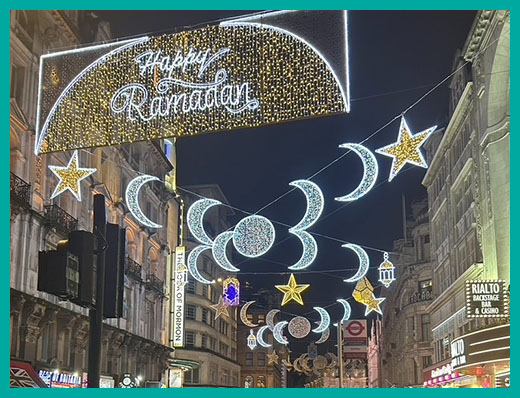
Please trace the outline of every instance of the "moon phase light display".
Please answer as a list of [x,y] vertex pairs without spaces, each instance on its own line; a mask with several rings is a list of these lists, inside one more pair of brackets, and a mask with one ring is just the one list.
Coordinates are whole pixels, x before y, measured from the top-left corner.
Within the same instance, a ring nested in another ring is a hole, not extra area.
[[330,335],[330,329],[328,328],[323,331],[321,337],[314,343],[317,344],[321,344],[328,340],[328,339]]
[[232,231],[227,231],[222,233],[216,237],[213,243],[212,249],[212,253],[216,263],[222,268],[227,271],[232,272],[237,272],[241,270],[232,265],[227,256],[226,251],[227,245],[229,241],[233,238],[234,232]]
[[48,165],[49,169],[59,178],[59,182],[51,196],[52,199],[64,192],[68,190],[78,201],[81,201],[81,181],[98,170],[94,168],[81,168],[78,164],[78,152],[75,150],[67,166],[65,167]]
[[306,318],[301,316],[298,316],[293,318],[289,321],[288,328],[289,333],[294,337],[300,339],[306,337],[310,333],[311,329],[311,324]]
[[252,258],[258,257],[264,254],[270,249],[274,242],[275,236],[275,229],[271,222],[265,217],[256,215],[252,215],[241,220],[236,226],[233,232],[233,244],[237,251],[244,256]]
[[277,342],[283,345],[287,345],[288,343],[287,337],[283,336],[283,331],[284,327],[289,323],[286,321],[281,321],[276,324],[275,325],[273,329],[273,336]]
[[214,280],[209,281],[202,276],[198,270],[197,266],[197,262],[200,255],[205,251],[211,249],[211,246],[203,245],[199,245],[190,251],[187,260],[187,267],[192,277],[201,283],[206,284],[211,284],[215,282]]
[[344,282],[355,282],[363,278],[366,274],[368,270],[369,266],[369,258],[367,252],[359,246],[354,244],[345,244],[341,246],[350,249],[356,254],[359,260],[359,266],[358,270],[355,275],[349,278],[344,280]]
[[323,332],[329,327],[330,323],[330,317],[328,313],[324,308],[320,307],[314,307],[315,310],[320,314],[320,318],[321,320],[319,325],[315,329],[311,330],[316,333],[321,333]]
[[263,334],[265,331],[265,330],[269,329],[269,326],[265,325],[265,326],[260,327],[257,332],[256,338],[259,345],[265,348],[271,347],[271,344],[266,343],[264,339],[263,338]]
[[203,224],[203,219],[206,212],[212,207],[221,204],[221,202],[217,200],[204,198],[198,200],[192,204],[189,208],[187,212],[187,225],[191,233],[196,240],[202,244],[212,246],[213,242],[204,229]]
[[343,144],[338,147],[345,148],[353,151],[360,157],[363,163],[364,171],[362,179],[360,183],[356,189],[350,193],[344,196],[335,198],[336,201],[347,202],[354,201],[360,198],[369,192],[373,187],[377,179],[378,173],[378,165],[375,157],[372,152],[362,145],[348,143],[350,144]]
[[246,302],[242,307],[240,311],[240,318],[244,325],[245,325],[251,328],[258,326],[258,325],[253,323],[248,320],[247,313],[248,308],[254,303],[256,302],[254,301],[248,301],[250,302]]
[[347,300],[343,299],[339,299],[336,301],[342,304],[344,309],[344,313],[342,318],[341,323],[345,322],[350,319],[351,311],[351,307]]
[[265,320],[266,318],[266,325],[268,325],[271,330],[273,329],[274,325],[274,317],[277,316],[275,315],[281,311],[277,309],[271,309],[267,314]]

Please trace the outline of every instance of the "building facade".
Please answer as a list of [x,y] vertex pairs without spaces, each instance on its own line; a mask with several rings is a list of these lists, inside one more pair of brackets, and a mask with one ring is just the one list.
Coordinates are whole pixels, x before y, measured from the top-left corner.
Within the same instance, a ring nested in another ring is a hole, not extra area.
[[427,309],[433,298],[432,289],[432,263],[430,257],[430,227],[428,215],[428,201],[424,199],[411,204],[412,215],[406,221],[406,238],[395,241],[392,253],[389,258],[396,268],[396,281],[392,283],[388,289],[383,288],[386,298],[382,325],[383,333],[381,342],[382,362],[382,387],[413,387],[422,386],[422,378],[423,370],[432,364],[431,330],[430,316]]
[[[113,148],[102,148],[79,152],[80,167],[97,168],[96,172],[81,182],[81,202],[68,192],[50,198],[59,181],[47,166],[68,164],[72,153],[58,153],[34,156],[35,129],[38,87],[39,56],[56,49],[73,48],[80,44],[110,39],[110,27],[93,13],[82,11],[52,11],[11,11],[11,100],[10,129],[11,199],[10,280],[11,358],[30,363],[37,371],[56,372],[82,379],[81,386],[87,379],[89,321],[87,309],[37,290],[39,251],[55,249],[58,241],[67,239],[68,233],[74,230],[92,230],[92,207],[94,194],[101,193],[106,197],[107,221],[126,228],[126,255],[123,312],[122,318],[104,320],[101,365],[102,385],[117,386],[121,374],[130,373],[144,381],[165,381],[165,372],[172,349],[168,347],[166,316],[168,307],[165,286],[168,248],[166,229],[152,230],[142,226],[131,215],[123,199],[127,183],[140,173],[150,173],[162,178],[173,168],[164,154],[163,143],[144,143]],[[168,224],[167,209],[174,196],[160,184],[150,185],[141,199],[141,205],[149,217],[164,225]],[[56,84],[61,85],[58,69]]]
[[368,364],[368,384],[369,388],[382,388],[383,384],[382,365],[382,360],[381,356],[382,350],[382,322],[380,318],[372,321],[370,336],[368,342],[367,358]]
[[[509,285],[510,248],[509,244],[510,194],[509,126],[510,112],[509,106],[510,58],[509,44],[510,16],[508,11],[479,11],[464,47],[455,57],[454,68],[456,72],[451,81],[450,121],[443,135],[431,140],[427,148],[430,166],[422,183],[427,187],[430,205],[429,212],[433,234],[431,248],[434,270],[433,290],[435,298],[428,308],[431,318],[434,349],[434,364],[428,371],[438,374],[446,364],[452,364],[454,352],[453,342],[463,336],[508,322],[505,318],[467,318],[465,286],[467,280],[503,280]],[[481,366],[472,365],[469,356],[466,365],[452,367],[451,374],[425,380],[428,384],[464,386],[470,385],[495,386],[494,377],[498,372],[509,372],[509,347],[490,348],[504,354],[500,359]],[[444,378],[453,376],[457,367],[461,372],[453,382]]]
[[[185,303],[184,347],[177,347],[171,365],[173,367],[188,369],[184,374],[183,387],[239,387],[240,366],[237,360],[237,307],[227,307],[229,316],[221,315],[217,318],[214,306],[222,296],[223,290],[222,282],[228,277],[233,276],[227,273],[214,262],[210,251],[206,251],[199,258],[198,267],[202,276],[208,280],[215,280],[214,284],[204,284],[197,281],[190,275],[185,290]],[[204,218],[204,227],[210,237],[214,238],[220,233],[226,230],[231,226],[227,220],[229,216],[233,215],[233,211],[227,206],[216,206],[208,210]],[[217,185],[188,186],[182,193],[186,208],[202,197],[215,199],[227,204],[227,199]],[[185,242],[188,251],[199,245],[189,234]]]
[[[274,340],[272,333],[266,332],[264,335],[265,342],[272,346],[267,348],[257,344],[253,350],[248,347],[247,341],[251,328],[239,321],[238,332],[238,361],[241,366],[240,387],[255,388],[282,388],[282,360],[287,354],[281,351],[282,346]],[[266,315],[268,311],[280,308],[281,296],[280,292],[266,289],[262,289],[252,294],[246,281],[243,291],[242,302],[255,301],[248,311],[247,316],[248,321],[259,326],[253,330],[255,334],[259,327],[266,326]],[[275,350],[279,358],[275,363],[269,363],[268,356]]]

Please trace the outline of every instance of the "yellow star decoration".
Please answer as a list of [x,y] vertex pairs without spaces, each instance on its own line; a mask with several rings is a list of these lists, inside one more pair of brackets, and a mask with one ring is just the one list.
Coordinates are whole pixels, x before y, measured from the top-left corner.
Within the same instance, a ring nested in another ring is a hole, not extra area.
[[406,163],[408,163],[425,168],[429,167],[428,166],[419,148],[430,135],[438,126],[434,126],[427,129],[414,135],[412,135],[411,131],[407,124],[406,120],[402,116],[397,142],[378,149],[376,151],[377,153],[394,158],[393,159],[388,182],[393,179]]
[[371,284],[365,276],[363,279],[359,280],[353,292],[353,297],[356,301],[365,305],[366,307],[365,316],[367,316],[370,312],[375,311],[382,315],[382,312],[380,308],[380,304],[386,299],[384,298],[376,298],[373,292],[374,290]]
[[78,151],[74,151],[71,159],[66,167],[54,166],[48,166],[51,171],[59,178],[59,182],[54,191],[51,197],[51,199],[68,190],[75,196],[78,201],[81,201],[81,193],[80,182],[98,170],[94,168],[80,168],[78,165]]
[[210,306],[212,308],[216,311],[215,315],[215,319],[218,319],[220,315],[224,315],[228,317],[229,317],[228,307],[227,307],[223,301],[222,296],[220,296],[218,303]]
[[300,294],[311,285],[308,284],[298,285],[295,279],[294,274],[291,274],[289,281],[287,285],[274,285],[277,289],[284,293],[284,296],[281,304],[282,306],[288,303],[289,301],[293,300],[303,306],[304,305],[303,300]]
[[278,364],[279,360],[279,356],[277,354],[275,350],[271,351],[273,352],[267,354],[268,361],[268,365],[274,364]]

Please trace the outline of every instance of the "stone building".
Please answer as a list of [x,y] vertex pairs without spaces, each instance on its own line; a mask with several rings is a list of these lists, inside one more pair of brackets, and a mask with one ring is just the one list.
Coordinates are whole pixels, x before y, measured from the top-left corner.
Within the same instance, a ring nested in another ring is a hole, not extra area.
[[[467,318],[466,313],[465,281],[470,280],[505,280],[509,286],[510,249],[509,236],[510,202],[510,158],[509,151],[510,129],[509,87],[510,81],[510,16],[509,11],[479,11],[463,49],[456,55],[453,66],[456,71],[450,86],[450,120],[444,134],[433,137],[427,145],[429,168],[423,181],[428,190],[430,219],[432,232],[431,254],[434,265],[433,289],[435,298],[428,308],[431,318],[434,349],[434,364],[430,370],[437,376],[452,360],[451,343],[456,339],[478,330],[483,330],[508,320],[492,318]],[[500,371],[509,371],[509,347],[500,349],[503,356],[476,370],[469,362],[460,369],[464,378],[445,384],[464,385],[485,385],[482,380],[487,375],[491,378]],[[428,378],[425,374],[425,382],[444,381],[445,376]],[[494,385],[493,381],[486,385]]]
[[[228,316],[222,315],[215,319],[215,309],[211,307],[218,303],[222,293],[222,281],[233,274],[228,274],[215,263],[210,251],[206,251],[200,257],[198,263],[199,271],[203,277],[209,280],[215,280],[215,284],[203,284],[197,281],[190,275],[185,290],[185,304],[184,347],[176,348],[174,358],[171,362],[172,367],[188,369],[184,374],[184,387],[239,387],[240,367],[237,360],[237,307],[228,307]],[[208,210],[204,218],[204,228],[212,239],[229,228],[228,217],[234,214],[228,206],[216,206]],[[228,201],[218,185],[200,185],[186,188],[182,193],[187,208],[201,197],[216,199],[225,204]],[[189,234],[185,242],[188,251],[199,245]]]
[[382,364],[382,387],[413,387],[422,386],[422,371],[432,363],[431,332],[430,316],[426,309],[433,299],[432,290],[432,263],[430,257],[430,227],[428,215],[428,203],[426,199],[412,203],[411,208],[412,212],[411,217],[406,220],[406,238],[400,239],[394,242],[394,246],[389,258],[396,268],[396,279],[387,290],[383,287],[383,294],[386,298],[382,326],[383,333],[381,342]]
[[[166,228],[151,230],[139,224],[130,213],[123,199],[126,186],[139,172],[154,174],[161,178],[173,168],[164,152],[163,143],[144,143],[113,148],[104,148],[79,152],[79,166],[96,168],[97,172],[81,182],[81,202],[68,192],[50,199],[59,179],[49,170],[48,165],[67,165],[72,153],[58,153],[34,156],[35,130],[38,84],[39,56],[47,52],[72,48],[85,43],[110,39],[110,27],[90,11],[11,11],[10,27],[11,65],[10,159],[11,171],[10,186],[11,192],[10,281],[11,294],[10,313],[11,358],[28,362],[37,370],[73,375],[86,380],[89,328],[88,310],[37,290],[38,251],[55,249],[58,241],[66,239],[70,230],[92,230],[92,212],[93,194],[102,193],[106,197],[107,221],[125,227],[127,243],[123,314],[123,318],[106,320],[103,327],[101,385],[117,385],[120,374],[130,373],[144,381],[165,381],[165,372],[172,349],[167,346],[166,320],[167,310],[165,289],[167,246]],[[149,184],[141,198],[141,205],[148,216],[163,225],[167,224],[166,206],[174,197],[160,184]]]
[[[281,374],[282,370],[282,359],[286,354],[282,350],[282,346],[276,342],[270,332],[264,332],[265,342],[272,345],[267,348],[257,345],[252,351],[247,344],[247,339],[251,328],[239,321],[238,332],[238,361],[241,366],[240,387],[257,388],[282,388]],[[255,302],[249,309],[247,315],[249,321],[259,326],[254,329],[255,335],[258,328],[266,325],[266,313],[272,309],[280,309],[281,296],[280,292],[266,289],[262,289],[253,293],[246,282],[246,286],[243,290],[243,302],[255,300]],[[277,363],[269,363],[267,355],[272,353],[274,349],[279,357]]]

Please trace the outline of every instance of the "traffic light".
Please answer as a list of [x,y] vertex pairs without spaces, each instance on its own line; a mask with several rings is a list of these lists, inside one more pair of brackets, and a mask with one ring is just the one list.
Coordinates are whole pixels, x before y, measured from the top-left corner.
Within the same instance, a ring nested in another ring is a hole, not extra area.
[[70,301],[84,307],[93,306],[96,304],[96,282],[97,274],[96,270],[97,262],[94,250],[98,240],[97,240],[92,232],[86,231],[71,231],[68,236],[68,243],[64,249],[77,256],[79,261],[79,293],[77,298]]
[[105,276],[104,303],[103,316],[106,318],[118,318],[122,316],[124,285],[125,252],[126,238],[126,228],[121,228],[116,224],[107,223],[106,233],[107,249],[105,252]]
[[57,296],[63,299],[74,299],[78,297],[79,287],[79,261],[77,256],[69,252],[61,250],[53,250],[49,251],[43,251],[39,252],[38,286],[38,290]]

